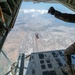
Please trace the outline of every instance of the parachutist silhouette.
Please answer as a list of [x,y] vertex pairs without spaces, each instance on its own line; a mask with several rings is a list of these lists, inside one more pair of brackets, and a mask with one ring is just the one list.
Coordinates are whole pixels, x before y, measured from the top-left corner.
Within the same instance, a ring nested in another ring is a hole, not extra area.
[[38,33],[35,34],[35,35],[37,39],[39,38]]

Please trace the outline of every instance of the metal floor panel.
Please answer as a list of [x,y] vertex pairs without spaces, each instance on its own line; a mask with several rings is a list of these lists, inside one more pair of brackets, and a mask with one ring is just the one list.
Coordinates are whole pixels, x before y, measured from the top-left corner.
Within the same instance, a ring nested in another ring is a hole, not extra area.
[[[67,65],[66,64],[64,57],[64,51],[62,50],[58,50],[60,51],[50,51],[46,52],[32,53],[31,55],[28,67],[26,74],[27,75],[69,75],[64,71],[63,71],[62,67]],[[75,62],[75,54],[74,56],[73,54],[72,59],[73,64],[75,64],[74,60]]]

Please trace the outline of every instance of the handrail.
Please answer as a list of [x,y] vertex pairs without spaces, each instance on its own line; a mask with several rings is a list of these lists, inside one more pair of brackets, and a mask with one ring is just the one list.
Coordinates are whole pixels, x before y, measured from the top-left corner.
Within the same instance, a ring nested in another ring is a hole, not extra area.
[[19,75],[23,75],[24,67],[24,61],[25,55],[23,53],[21,59],[20,68]]

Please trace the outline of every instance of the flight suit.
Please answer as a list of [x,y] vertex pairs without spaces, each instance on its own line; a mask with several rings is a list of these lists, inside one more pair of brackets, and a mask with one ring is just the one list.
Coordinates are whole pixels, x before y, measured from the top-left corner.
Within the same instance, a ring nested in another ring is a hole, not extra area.
[[75,14],[72,14],[62,13],[56,10],[54,14],[56,18],[60,19],[66,22],[70,22],[75,23]]
[[55,17],[64,21],[67,22],[75,23],[75,14],[62,13],[60,11],[56,10],[52,7],[50,7],[48,11],[48,13],[55,16]]

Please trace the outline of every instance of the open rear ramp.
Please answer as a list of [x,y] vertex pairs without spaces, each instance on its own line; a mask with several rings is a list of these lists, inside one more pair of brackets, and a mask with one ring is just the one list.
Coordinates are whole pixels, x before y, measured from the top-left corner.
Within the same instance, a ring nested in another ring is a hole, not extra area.
[[[60,51],[53,51],[41,52],[37,53],[39,52],[35,53],[32,53],[30,57],[28,68],[26,74],[27,75],[68,75],[68,74],[65,70],[66,64],[64,56],[64,51],[62,50],[58,50]],[[75,61],[74,63],[75,59],[75,57],[73,54],[72,59],[72,63],[74,67],[75,63]]]

